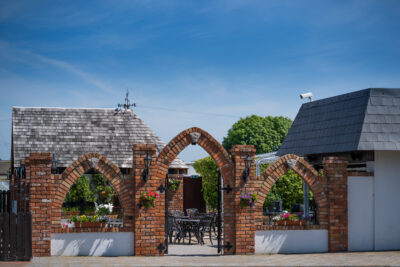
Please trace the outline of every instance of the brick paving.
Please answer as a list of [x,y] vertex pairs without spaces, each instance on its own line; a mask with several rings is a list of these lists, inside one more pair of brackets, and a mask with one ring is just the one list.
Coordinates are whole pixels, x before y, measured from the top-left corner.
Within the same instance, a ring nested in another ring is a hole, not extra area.
[[0,262],[0,266],[15,267],[25,266],[34,267],[44,266],[55,267],[101,266],[117,266],[121,267],[128,266],[274,266],[278,265],[283,266],[400,266],[400,251],[391,251],[387,252],[368,252],[346,253],[303,254],[296,254],[284,255],[280,254],[270,255],[255,255],[247,256],[243,255],[227,256],[216,256],[212,255],[204,256],[184,256],[144,257],[48,257],[33,258],[32,262]]

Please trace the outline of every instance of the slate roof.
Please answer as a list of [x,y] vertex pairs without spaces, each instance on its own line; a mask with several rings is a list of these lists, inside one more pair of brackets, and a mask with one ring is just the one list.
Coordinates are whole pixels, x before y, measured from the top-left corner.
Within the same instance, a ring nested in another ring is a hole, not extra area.
[[[121,168],[132,168],[132,145],[140,143],[156,144],[158,154],[166,144],[131,110],[115,113],[114,109],[57,108],[35,108],[13,107],[12,130],[14,167],[18,167],[21,161],[32,152],[50,152],[55,154],[58,167],[66,167],[79,157],[87,153],[97,152],[105,156]],[[187,168],[183,161],[177,158],[172,163],[170,168]]]
[[386,150],[400,150],[400,89],[370,88],[354,92],[324,99],[303,104],[300,109],[283,143],[278,152],[279,156],[291,153],[302,155],[357,151]]

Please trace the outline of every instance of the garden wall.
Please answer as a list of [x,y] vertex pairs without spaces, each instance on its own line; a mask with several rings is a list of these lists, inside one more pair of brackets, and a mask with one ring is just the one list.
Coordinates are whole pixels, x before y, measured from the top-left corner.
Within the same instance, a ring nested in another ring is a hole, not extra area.
[[280,230],[260,231],[256,231],[255,238],[255,254],[270,253],[317,253],[328,252],[328,229],[318,229],[316,230]]
[[98,232],[90,233],[86,232],[84,233],[63,233],[51,234],[51,256],[134,256],[134,232]]

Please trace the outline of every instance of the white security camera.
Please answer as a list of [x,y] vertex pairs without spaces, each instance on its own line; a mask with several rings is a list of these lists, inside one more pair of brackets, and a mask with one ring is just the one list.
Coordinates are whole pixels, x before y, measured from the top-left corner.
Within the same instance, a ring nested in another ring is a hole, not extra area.
[[306,93],[300,94],[300,98],[302,99],[307,98],[309,98],[310,101],[312,101],[312,96],[313,96],[312,92],[308,92]]

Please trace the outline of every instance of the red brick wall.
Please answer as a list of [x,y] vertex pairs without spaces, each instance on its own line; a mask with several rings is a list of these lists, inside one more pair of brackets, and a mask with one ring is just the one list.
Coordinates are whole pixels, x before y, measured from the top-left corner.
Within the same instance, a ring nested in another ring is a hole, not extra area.
[[337,157],[327,157],[323,159],[324,175],[327,182],[327,188],[329,204],[329,251],[336,252],[347,251],[348,247],[348,208],[347,204],[348,199],[347,192],[347,167],[348,163],[346,159]]
[[55,232],[60,227],[61,217],[61,209],[65,198],[72,185],[75,184],[76,180],[86,172],[92,168],[101,173],[107,178],[117,192],[123,209],[123,218],[124,228],[133,232],[133,217],[134,213],[133,194],[133,178],[125,179],[117,166],[105,157],[97,153],[90,153],[80,157],[69,166],[66,169],[61,175],[54,175],[54,181],[55,185],[54,200],[52,206],[52,225]]
[[27,176],[29,176],[31,182],[30,195],[30,210],[32,214],[32,253],[34,257],[43,256],[50,256],[50,245],[51,223],[51,209],[52,195],[55,193],[52,187],[51,168],[51,163],[52,157],[50,153],[31,153],[29,159],[26,160],[27,166]]
[[[233,194],[235,195],[235,237],[235,253],[239,255],[248,254],[254,254],[255,230],[256,232],[255,217],[256,212],[255,207],[240,207],[240,195],[244,193],[257,193],[256,189],[253,185],[252,181],[254,180],[254,159],[255,151],[254,146],[238,145],[234,145],[231,150],[232,157],[234,164],[235,181]],[[250,170],[250,174],[246,183],[244,182],[243,173],[245,170],[245,159],[249,154],[253,161],[252,167]]]
[[180,185],[178,189],[176,190],[171,190],[170,188],[168,196],[169,197],[168,202],[168,208],[171,212],[173,210],[184,211],[183,202],[183,175],[169,175],[169,177],[173,177],[178,180],[180,181]]
[[300,157],[292,154],[288,154],[281,157],[267,168],[260,177],[258,177],[260,189],[259,190],[259,199],[256,206],[258,212],[256,220],[257,228],[262,228],[262,207],[266,197],[272,187],[279,178],[290,169],[297,173],[309,186],[311,191],[313,192],[317,207],[317,218],[320,225],[328,225],[328,211],[329,213],[328,199],[325,190],[324,182],[322,177],[319,177],[318,173],[310,164]]
[[[135,212],[134,217],[134,247],[136,256],[164,255],[164,250],[158,250],[159,244],[164,245],[165,233],[164,224],[165,226],[165,193],[160,194],[160,198],[156,200],[156,208],[146,208],[141,206],[140,197],[143,193],[149,191],[156,192],[158,187],[161,185],[165,185],[165,175],[161,176],[154,175],[161,170],[157,170],[155,161],[156,155],[156,146],[153,144],[136,144],[133,148],[133,165],[134,193]],[[144,159],[147,152],[152,156],[153,160],[149,175],[150,175],[148,182],[143,181],[142,175],[144,168]]]
[[[96,153],[84,155],[78,159],[67,168],[62,175],[55,175],[51,174],[51,165],[52,157],[50,153],[31,153],[30,157],[26,158],[27,176],[27,181],[30,181],[30,209],[32,213],[32,236],[33,256],[50,256],[50,234],[59,232],[61,221],[61,208],[66,195],[72,185],[76,182],[77,178],[84,174],[88,170],[93,167],[100,172],[104,174],[114,187],[118,193],[123,207],[124,231],[133,231],[133,216],[134,212],[133,197],[133,186],[132,179],[124,180],[119,168],[104,157]],[[91,166],[89,162],[93,158],[98,159],[97,164]]]

